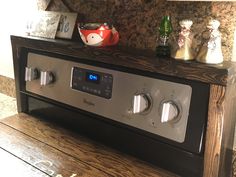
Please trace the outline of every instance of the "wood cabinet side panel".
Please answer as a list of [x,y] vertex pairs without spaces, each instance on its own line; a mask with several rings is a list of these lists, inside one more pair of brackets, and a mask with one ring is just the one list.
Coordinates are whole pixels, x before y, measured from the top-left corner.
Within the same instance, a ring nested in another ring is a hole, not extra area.
[[206,136],[205,152],[204,157],[204,177],[228,177],[232,176],[232,154],[234,137],[235,117],[235,110],[236,110],[234,102],[235,102],[235,85],[227,86],[227,87],[216,85],[211,85],[210,89],[210,93],[208,115],[207,129]]

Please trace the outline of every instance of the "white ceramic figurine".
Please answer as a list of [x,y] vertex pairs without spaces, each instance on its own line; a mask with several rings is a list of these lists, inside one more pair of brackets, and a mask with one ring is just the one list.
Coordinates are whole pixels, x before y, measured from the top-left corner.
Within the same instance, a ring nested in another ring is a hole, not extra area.
[[203,44],[203,45],[200,49],[198,54],[196,58],[199,62],[211,64],[218,64],[222,62],[223,62],[223,58],[221,46],[221,34],[218,29],[220,25],[220,23],[218,20],[212,19],[214,20],[210,20],[207,26],[207,27],[209,31],[209,38],[207,42]]

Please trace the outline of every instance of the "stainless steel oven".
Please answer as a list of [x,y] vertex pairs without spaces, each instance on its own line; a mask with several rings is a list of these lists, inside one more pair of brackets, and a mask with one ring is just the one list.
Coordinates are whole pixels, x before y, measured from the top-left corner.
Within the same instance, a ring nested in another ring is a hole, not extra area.
[[39,116],[50,117],[70,123],[72,127],[82,134],[113,147],[186,177],[195,176],[201,176],[203,169],[203,156],[209,92],[209,85],[199,82],[181,79],[164,75],[151,73],[123,67],[116,67],[99,62],[91,62],[82,58],[76,58],[34,50],[25,49],[21,56],[20,71],[20,75],[19,79],[20,85],[19,91],[23,99],[21,105],[27,113]]

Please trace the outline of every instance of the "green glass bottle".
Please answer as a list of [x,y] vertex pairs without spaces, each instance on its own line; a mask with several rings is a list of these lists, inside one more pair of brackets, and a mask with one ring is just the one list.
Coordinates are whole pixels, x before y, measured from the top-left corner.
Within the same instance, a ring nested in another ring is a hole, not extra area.
[[157,56],[170,56],[170,48],[168,44],[168,40],[171,33],[173,31],[171,23],[170,16],[168,15],[164,15],[162,19],[160,24],[159,31],[159,43],[156,49],[156,52]]

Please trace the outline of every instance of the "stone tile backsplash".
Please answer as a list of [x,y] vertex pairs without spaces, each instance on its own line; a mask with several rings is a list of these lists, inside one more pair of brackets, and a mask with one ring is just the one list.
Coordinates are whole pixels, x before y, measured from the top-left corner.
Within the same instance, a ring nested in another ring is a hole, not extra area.
[[114,24],[120,34],[120,40],[119,45],[143,49],[156,50],[158,35],[158,28],[161,19],[165,12],[169,12],[171,14],[172,24],[174,29],[173,36],[177,36],[179,29],[178,21],[187,18],[193,20],[192,30],[195,35],[195,40],[197,45],[196,50],[198,50],[203,40],[203,34],[206,29],[206,23],[211,18],[217,18],[221,23],[220,30],[222,34],[222,48],[225,60],[231,60],[232,56],[233,38],[236,25],[236,2],[168,2],[164,0],[93,0],[53,0],[49,7],[49,10],[60,11],[71,11],[79,13],[79,22],[109,22]]

